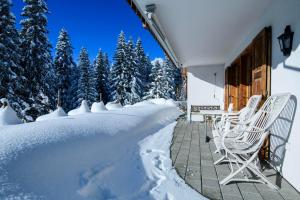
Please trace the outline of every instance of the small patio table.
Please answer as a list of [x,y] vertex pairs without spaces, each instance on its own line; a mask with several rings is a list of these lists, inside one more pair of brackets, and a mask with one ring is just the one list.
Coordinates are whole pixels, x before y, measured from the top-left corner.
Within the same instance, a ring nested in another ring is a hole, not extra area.
[[229,112],[222,110],[201,110],[200,114],[203,115],[205,124],[205,132],[206,140],[205,138],[206,143],[210,141],[210,137],[207,134],[207,122],[208,117],[215,118],[218,116],[223,116],[221,115],[225,113],[229,113]]

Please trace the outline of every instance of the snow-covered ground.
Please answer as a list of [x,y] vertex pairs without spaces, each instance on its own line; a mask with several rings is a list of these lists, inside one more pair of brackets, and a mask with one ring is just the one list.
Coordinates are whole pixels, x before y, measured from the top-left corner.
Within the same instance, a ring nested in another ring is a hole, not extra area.
[[117,110],[94,113],[90,113],[31,123],[0,127],[0,199],[44,199],[67,200],[88,199],[92,200],[121,199],[181,199],[199,199],[204,198],[188,187],[177,175],[171,164],[169,156],[169,151],[175,119],[181,114],[175,106],[148,104],[147,105],[133,106]]
[[140,142],[140,153],[147,176],[149,179],[152,186],[150,193],[154,199],[171,200],[200,200],[205,198],[201,196],[187,185],[185,184],[184,180],[177,175],[176,170],[172,166],[172,161],[170,158],[170,147],[172,139],[173,132],[176,122],[174,122],[153,135],[148,136],[147,138]]

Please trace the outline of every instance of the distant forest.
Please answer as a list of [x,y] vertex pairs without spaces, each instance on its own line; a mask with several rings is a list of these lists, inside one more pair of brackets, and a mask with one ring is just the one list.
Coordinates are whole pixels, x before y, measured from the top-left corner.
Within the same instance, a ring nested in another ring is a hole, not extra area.
[[100,49],[95,59],[91,61],[86,48],[81,48],[78,63],[73,60],[73,49],[70,36],[64,28],[60,31],[53,58],[51,53],[53,49],[48,39],[47,18],[48,9],[45,0],[24,0],[25,4],[22,12],[21,29],[17,31],[15,18],[11,10],[12,4],[10,0],[0,0],[0,98],[7,98],[14,109],[24,121],[34,121],[38,116],[51,112],[58,104],[66,111],[78,107],[81,101],[85,100],[90,104],[96,101],[108,102],[113,101],[121,103],[122,105],[133,104],[148,98],[170,98],[177,100],[181,98],[182,77],[180,69],[176,68],[167,57],[162,61],[157,60],[152,63],[144,50],[141,39],[134,41],[131,37],[128,41],[123,31],[118,36],[115,54],[111,62],[107,54]]

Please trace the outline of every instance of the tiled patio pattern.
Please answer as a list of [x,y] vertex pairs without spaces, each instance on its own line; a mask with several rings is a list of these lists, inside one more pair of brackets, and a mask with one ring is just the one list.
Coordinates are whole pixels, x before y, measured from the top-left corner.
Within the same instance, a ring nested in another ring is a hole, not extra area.
[[[230,173],[229,166],[225,164],[214,166],[213,162],[218,159],[220,155],[214,154],[215,148],[212,139],[209,143],[205,143],[205,127],[203,123],[197,122],[192,122],[191,124],[183,120],[179,120],[174,132],[173,141],[171,148],[171,157],[174,165],[178,173],[190,186],[203,195],[211,199],[238,200],[242,199],[247,200],[300,200],[300,194],[284,179],[279,176],[276,176],[276,172],[272,169],[264,170],[264,174],[275,183],[276,181],[280,186],[280,190],[278,191],[270,189],[266,184],[241,183],[230,183],[229,185],[223,186],[219,185],[219,180],[221,180]],[[211,131],[208,127],[208,133],[211,137]]]

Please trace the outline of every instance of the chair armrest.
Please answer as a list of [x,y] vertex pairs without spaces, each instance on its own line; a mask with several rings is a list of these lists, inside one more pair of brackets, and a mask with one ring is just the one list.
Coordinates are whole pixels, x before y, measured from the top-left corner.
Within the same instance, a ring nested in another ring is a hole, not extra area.
[[[241,135],[246,132],[249,133],[258,133],[267,132],[265,131],[267,130],[256,127],[254,127],[250,130],[248,130],[244,128],[245,129],[237,130],[230,130],[226,132],[225,131],[222,137],[222,141],[223,139],[224,141],[227,136],[228,135],[234,133],[236,133],[236,135]],[[252,130],[255,129],[257,130]]]
[[230,117],[239,116],[240,114],[240,112],[232,112],[228,113],[224,113],[223,112],[222,117]]

